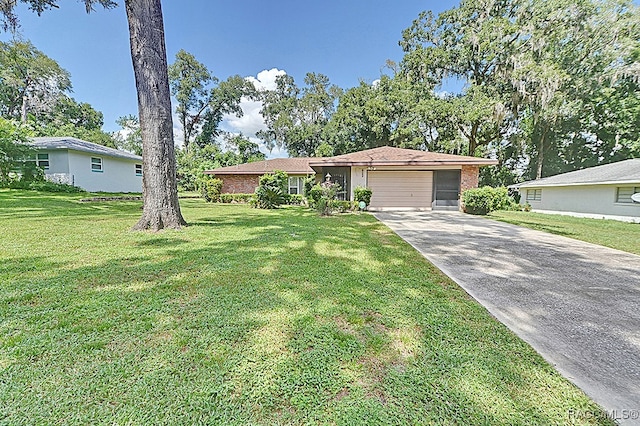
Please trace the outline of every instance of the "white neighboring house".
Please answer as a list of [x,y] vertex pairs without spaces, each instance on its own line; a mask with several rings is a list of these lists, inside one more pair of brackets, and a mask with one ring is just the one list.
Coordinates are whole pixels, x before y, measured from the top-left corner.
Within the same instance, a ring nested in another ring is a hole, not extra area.
[[513,185],[511,187],[519,190],[521,197],[521,204],[530,204],[534,212],[563,214],[574,216],[617,220],[640,223],[640,202],[634,200],[639,198],[636,194],[640,193],[640,158],[637,158],[566,173]]
[[71,137],[37,137],[32,139],[32,145],[37,149],[36,160],[37,164],[44,169],[46,178],[51,181],[74,185],[91,192],[133,192],[140,193],[142,189],[142,157],[129,153]]

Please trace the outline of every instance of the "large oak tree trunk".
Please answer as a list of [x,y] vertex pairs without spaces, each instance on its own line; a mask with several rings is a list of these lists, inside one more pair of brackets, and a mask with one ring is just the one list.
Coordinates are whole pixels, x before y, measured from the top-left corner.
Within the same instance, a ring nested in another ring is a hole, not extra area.
[[162,12],[160,0],[126,0],[125,4],[130,34],[131,53],[138,97],[139,116],[143,146],[143,215],[133,229],[140,230],[146,229],[157,230],[164,228],[179,228],[186,223],[181,214],[177,193],[175,152],[173,134],[172,112],[168,79],[167,62]]
[[548,132],[548,125],[542,123],[539,133],[539,139],[537,145],[538,154],[536,168],[536,179],[541,179],[542,175],[545,156],[545,148],[546,140]]

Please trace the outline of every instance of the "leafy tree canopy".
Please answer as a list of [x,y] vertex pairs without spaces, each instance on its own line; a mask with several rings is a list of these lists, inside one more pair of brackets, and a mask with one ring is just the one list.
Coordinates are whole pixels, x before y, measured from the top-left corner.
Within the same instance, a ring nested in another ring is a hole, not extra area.
[[308,73],[304,79],[305,87],[299,88],[292,77],[288,75],[281,75],[276,78],[276,90],[263,90],[260,95],[263,105],[261,112],[268,129],[257,134],[270,149],[277,147],[284,148],[293,156],[314,156],[318,147],[329,139],[326,133],[328,123],[336,108],[336,102],[342,93],[341,89],[330,83],[328,77],[321,74]]
[[0,185],[9,181],[9,173],[13,171],[17,168],[21,161],[29,156],[33,153],[33,149],[27,145],[29,133],[26,129],[10,121],[0,117]]
[[176,55],[176,61],[168,67],[168,71],[171,91],[177,102],[176,110],[183,132],[183,148],[188,151],[191,143],[195,141],[201,147],[206,144],[213,143],[221,134],[219,126],[223,119],[225,114],[234,114],[239,117],[243,114],[240,103],[243,96],[253,97],[255,93],[254,85],[239,76],[235,75],[222,82],[210,73],[207,67],[196,60],[195,56],[181,49]]

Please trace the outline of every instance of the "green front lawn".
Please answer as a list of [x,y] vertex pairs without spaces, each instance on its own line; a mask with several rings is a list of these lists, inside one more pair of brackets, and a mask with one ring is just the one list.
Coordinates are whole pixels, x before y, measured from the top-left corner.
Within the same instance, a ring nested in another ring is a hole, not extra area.
[[139,201],[80,203],[78,195],[56,195],[0,190],[0,424],[265,424],[610,424],[591,400],[561,376],[531,348],[494,319],[468,295],[368,213],[322,218],[300,207],[265,212],[240,205],[211,205],[197,199],[182,200],[183,214],[192,225],[180,232],[142,233],[129,230],[141,213]]
[[491,213],[488,217],[505,222],[572,238],[612,248],[640,255],[640,224],[623,222],[611,220],[580,218],[558,215],[527,212],[505,211],[497,211]]

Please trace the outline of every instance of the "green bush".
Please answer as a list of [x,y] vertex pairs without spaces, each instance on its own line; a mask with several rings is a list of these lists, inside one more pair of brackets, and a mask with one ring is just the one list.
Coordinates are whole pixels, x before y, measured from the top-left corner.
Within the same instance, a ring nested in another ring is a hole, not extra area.
[[333,211],[337,207],[336,203],[337,193],[340,188],[338,184],[327,182],[322,182],[324,183],[314,185],[309,192],[309,196],[308,199],[310,207],[313,208],[323,216],[331,215]]
[[216,202],[220,201],[220,197],[223,184],[222,180],[218,178],[214,178],[208,177],[200,181],[199,185],[202,196],[207,202]]
[[362,201],[363,202],[369,207],[370,203],[372,195],[372,190],[369,188],[360,186],[356,186],[354,189],[354,201],[358,203]]
[[314,208],[315,209],[323,194],[323,190],[320,184],[314,184],[307,193],[307,198],[309,205],[310,208]]
[[305,201],[305,199],[303,195],[299,194],[290,194],[287,198],[287,204],[292,205],[303,205]]
[[42,192],[59,193],[82,193],[86,191],[84,189],[72,185],[47,181],[25,181],[20,179],[14,181],[9,184],[9,188],[16,189],[20,189],[33,190]]
[[357,203],[355,202],[339,200],[333,200],[332,205],[332,209],[338,211],[339,213],[343,213],[355,210],[357,207]]
[[315,173],[314,175],[308,176],[304,178],[303,185],[303,196],[309,198],[309,195],[311,190],[314,186],[316,184],[315,181]]
[[506,187],[493,188],[488,186],[466,190],[462,195],[465,213],[480,215],[485,215],[493,211],[500,210],[506,210],[513,209],[515,202],[509,195]]
[[280,188],[276,187],[260,185],[261,186],[257,187],[255,193],[256,207],[264,209],[274,209],[285,203],[285,196]]
[[220,195],[220,203],[249,203],[254,194],[240,193],[224,193]]
[[259,208],[268,209],[274,209],[287,202],[289,198],[288,189],[288,176],[286,172],[279,170],[277,170],[270,174],[268,173],[260,177],[259,184],[255,191],[255,195],[256,201],[255,206]]

